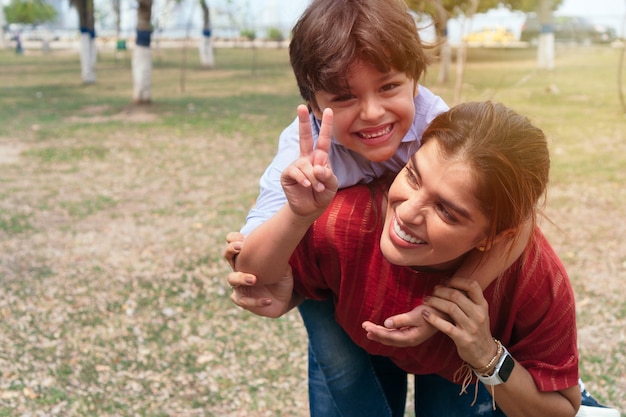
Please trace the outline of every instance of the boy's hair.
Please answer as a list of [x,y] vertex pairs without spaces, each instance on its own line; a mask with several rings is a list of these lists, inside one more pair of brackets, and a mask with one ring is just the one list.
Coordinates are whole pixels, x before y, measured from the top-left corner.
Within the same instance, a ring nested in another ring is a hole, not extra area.
[[345,93],[347,89],[347,70],[355,61],[360,60],[372,65],[384,73],[393,69],[403,72],[417,83],[424,72],[429,61],[419,36],[415,21],[403,0],[314,0],[308,7],[295,25],[289,51],[291,63],[302,98],[316,107],[314,92],[325,91],[337,94]]
[[521,232],[521,225],[528,221],[535,225],[538,204],[545,196],[549,179],[550,157],[546,138],[543,131],[532,124],[530,120],[501,104],[488,101],[464,103],[456,106],[436,117],[423,134],[422,145],[430,140],[437,140],[444,158],[466,161],[473,169],[476,186],[474,193],[490,223],[487,232],[488,246],[499,233],[512,229],[516,230],[513,241],[517,239]]

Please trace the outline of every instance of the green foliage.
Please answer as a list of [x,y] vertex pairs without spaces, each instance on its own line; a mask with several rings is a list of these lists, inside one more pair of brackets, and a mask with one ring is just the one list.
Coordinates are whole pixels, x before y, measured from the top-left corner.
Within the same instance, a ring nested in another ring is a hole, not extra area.
[[[407,0],[407,3],[411,9],[417,11],[429,14],[434,17],[438,14],[436,13],[438,5],[445,9],[449,16],[454,16],[463,13],[464,10],[467,10],[472,1],[469,0]],[[497,7],[502,4],[513,10],[518,10],[526,12],[534,11],[538,9],[540,2],[546,0],[479,0],[478,5],[477,12],[483,12]],[[552,7],[554,11],[560,6],[563,0],[552,0]]]
[[255,40],[256,38],[256,32],[252,29],[243,29],[240,31],[240,35],[245,38],[251,41]]
[[53,20],[56,17],[57,13],[56,9],[42,0],[12,0],[10,4],[4,7],[5,16],[8,23],[38,24]]
[[280,42],[284,40],[283,32],[276,28],[273,27],[268,29],[268,31],[267,36],[269,40]]

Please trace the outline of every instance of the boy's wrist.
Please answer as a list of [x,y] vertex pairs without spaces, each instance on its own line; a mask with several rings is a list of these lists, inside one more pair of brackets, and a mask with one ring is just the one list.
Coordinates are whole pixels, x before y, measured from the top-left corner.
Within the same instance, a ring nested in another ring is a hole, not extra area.
[[289,204],[289,211],[288,209],[290,219],[288,220],[295,226],[300,226],[308,228],[323,214],[324,210],[316,210],[315,212],[307,214],[303,214],[299,213],[293,209]]

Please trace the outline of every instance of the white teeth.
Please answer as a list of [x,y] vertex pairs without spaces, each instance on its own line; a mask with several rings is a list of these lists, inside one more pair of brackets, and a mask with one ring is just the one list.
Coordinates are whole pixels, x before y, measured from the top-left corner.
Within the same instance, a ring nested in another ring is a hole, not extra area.
[[365,133],[360,133],[360,136],[366,139],[370,139],[372,138],[381,136],[386,134],[390,132],[392,127],[391,125],[387,125],[384,129],[378,132],[374,133],[367,134]]
[[416,244],[418,244],[427,243],[424,241],[416,238],[408,234],[401,229],[397,221],[394,220],[394,229],[395,233],[405,241],[411,243]]

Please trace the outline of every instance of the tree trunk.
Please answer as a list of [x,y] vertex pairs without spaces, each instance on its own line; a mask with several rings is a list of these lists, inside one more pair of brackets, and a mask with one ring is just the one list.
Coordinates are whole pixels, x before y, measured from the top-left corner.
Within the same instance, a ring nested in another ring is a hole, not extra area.
[[554,69],[554,51],[555,53],[552,13],[552,0],[540,0],[538,14],[539,21],[541,26],[541,32],[539,38],[539,42],[537,50],[537,68],[544,69],[550,70]]
[[199,0],[203,13],[203,35],[200,42],[199,47],[200,61],[202,66],[206,68],[214,68],[215,66],[214,54],[212,42],[212,31],[210,15],[210,10],[205,0]]
[[152,29],[151,22],[151,16],[152,0],[140,0],[138,3],[136,37],[136,45],[133,51],[132,62],[133,84],[133,102],[136,104],[146,104],[151,102],[151,85],[152,63],[150,46]]
[[452,58],[451,46],[450,46],[447,35],[447,31],[448,13],[441,3],[441,0],[437,0],[433,2],[436,9],[435,27],[437,40],[439,47],[440,68],[437,79],[437,83],[442,84],[446,83],[449,79],[450,70]]
[[6,20],[4,12],[4,7],[2,2],[0,0],[0,49],[4,49],[6,47],[5,32],[4,28],[5,26]]
[[120,41],[121,29],[121,0],[113,0],[112,4],[113,4],[114,19],[115,23],[116,41]]
[[[462,90],[464,74],[464,66],[466,59],[466,52],[467,50],[465,41],[461,41],[461,42],[457,51],[457,64],[456,79],[454,93],[453,103],[454,105],[458,104],[462,102]],[[473,18],[478,8],[478,4],[479,0],[469,0],[468,8],[465,13],[466,18],[471,21]]]
[[97,59],[97,54],[95,40],[95,30],[94,7],[93,0],[73,0],[71,3],[76,9],[78,13],[80,30],[80,49],[81,77],[84,84],[96,83],[96,76],[95,67]]

